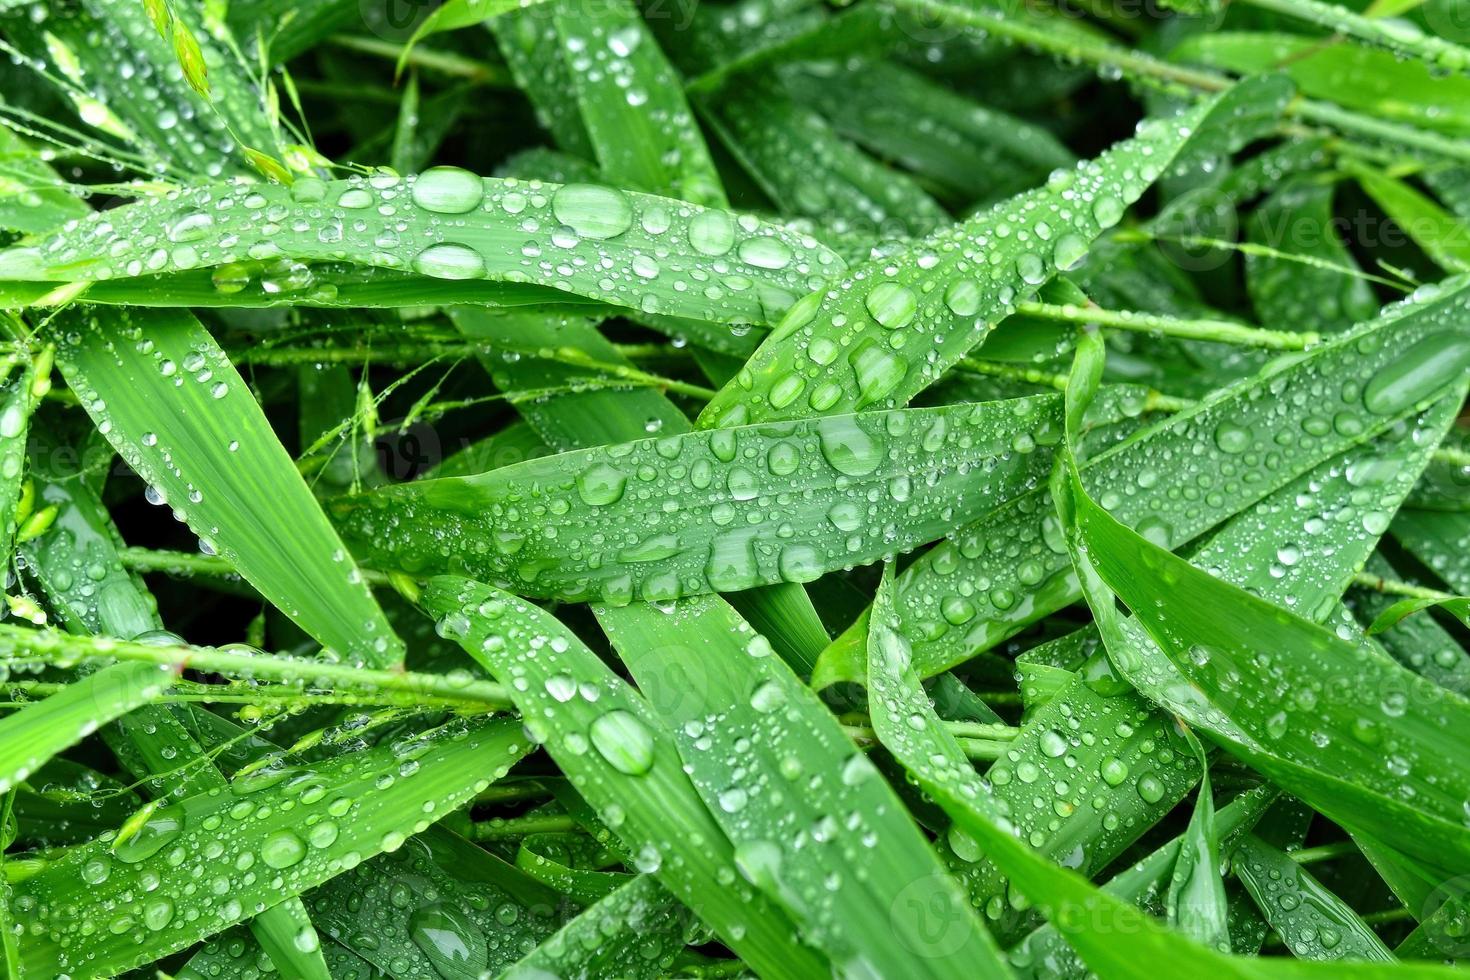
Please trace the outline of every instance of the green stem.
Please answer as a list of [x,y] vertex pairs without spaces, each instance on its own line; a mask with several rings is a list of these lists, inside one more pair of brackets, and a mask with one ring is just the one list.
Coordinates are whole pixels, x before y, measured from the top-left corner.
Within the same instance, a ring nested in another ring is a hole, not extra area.
[[[1000,758],[1011,745],[1011,737],[1003,740],[976,738],[958,736],[956,740],[968,759],[980,761],[993,761]],[[845,733],[862,747],[869,748],[877,746],[878,738],[873,729],[865,725],[855,725],[845,724],[841,726]],[[945,722],[945,728],[949,728],[955,724],[965,724]]]
[[1440,601],[1457,598],[1454,594],[1416,585],[1398,580],[1387,579],[1364,572],[1358,572],[1353,579],[1353,584],[1368,589],[1386,594],[1399,595],[1412,598]]
[[1350,841],[1341,841],[1314,847],[1301,848],[1287,853],[1296,862],[1303,865],[1355,855],[1360,852],[1354,843]]
[[500,818],[474,823],[470,836],[473,841],[499,840],[539,833],[564,833],[579,832],[582,828],[572,816],[561,814],[535,815],[511,818]]
[[1459,71],[1470,68],[1470,50],[1454,43],[1421,31],[1417,28],[1395,29],[1382,20],[1364,16],[1339,5],[1312,0],[1236,0],[1242,4],[1304,20],[1335,32],[1353,37],[1364,42],[1423,59],[1440,68]]
[[1303,350],[1322,341],[1319,333],[1269,330],[1221,320],[1201,319],[1185,319],[1133,311],[1112,311],[1091,306],[1063,305],[1025,302],[1018,305],[1018,312],[1026,315],[1080,325],[1094,325],[1128,331],[1163,335],[1187,339],[1277,350]]
[[[1047,29],[1038,18],[1016,18],[1005,10],[962,7],[938,0],[894,0],[896,6],[930,15],[948,23],[974,28],[1072,61],[1087,63],[1141,80],[1157,82],[1166,90],[1217,93],[1230,87],[1234,80],[1227,75],[1181,66],[1117,45],[1080,36],[1076,32]],[[1285,109],[1288,114],[1338,129],[1384,139],[1450,159],[1470,162],[1470,143],[1407,126],[1374,119],[1325,103],[1296,99]]]
[[[1030,367],[970,358],[964,358],[959,363],[958,368],[975,373],[1016,382],[1053,388],[1058,391],[1065,391],[1067,384],[1066,376]],[[1196,403],[1190,400],[1168,395],[1150,388],[1146,392],[1144,410],[1170,413],[1180,411]]]
[[1435,452],[1434,457],[1436,461],[1460,467],[1470,468],[1470,452],[1455,447],[1441,446]]
[[161,646],[107,638],[66,634],[52,630],[35,630],[0,622],[0,660],[32,658],[58,665],[71,665],[80,661],[97,659],[152,663],[180,672],[191,669],[256,679],[292,682],[307,685],[332,685],[350,691],[397,691],[482,704],[498,710],[510,710],[513,704],[502,685],[492,682],[416,672],[366,669],[343,664],[278,655],[238,652],[207,647]]
[[[509,88],[514,87],[514,81],[506,70],[497,66],[461,56],[415,45],[404,64],[447,75],[467,79],[490,86]],[[336,35],[327,40],[337,47],[397,62],[401,54],[401,45],[380,40],[353,35]]]

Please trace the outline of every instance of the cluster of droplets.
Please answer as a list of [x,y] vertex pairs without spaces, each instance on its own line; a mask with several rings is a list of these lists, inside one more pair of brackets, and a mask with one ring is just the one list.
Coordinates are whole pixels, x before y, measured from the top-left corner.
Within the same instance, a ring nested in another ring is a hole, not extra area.
[[341,503],[343,532],[369,550],[378,565],[415,571],[464,569],[529,594],[582,598],[593,595],[618,605],[637,599],[661,601],[707,591],[736,591],[774,582],[800,582],[917,546],[1045,480],[1048,454],[1037,450],[1059,438],[1058,401],[1053,395],[1002,402],[889,412],[661,437],[528,462],[470,478],[365,494]]
[[[509,763],[495,746],[501,769],[437,794],[423,805],[414,776],[426,766],[470,761],[491,736],[456,726],[434,738],[416,737],[310,769],[266,768],[238,776],[233,783],[170,805],[149,804],[115,831],[72,853],[51,874],[73,874],[92,896],[97,912],[79,920],[44,887],[46,876],[31,880],[39,887],[22,890],[15,898],[15,911],[29,940],[50,942],[60,968],[83,972],[96,956],[111,964],[127,958],[124,947],[158,944],[149,936],[169,935],[181,946],[255,914],[281,899],[357,866],[375,853],[396,851],[412,833],[425,831],[442,810],[451,809],[484,789]],[[404,812],[418,818],[404,826]],[[373,799],[369,812],[363,809],[365,797]]]
[[359,955],[393,976],[438,976],[447,980],[498,973],[531,951],[563,922],[567,910],[540,902],[527,902],[493,883],[495,858],[477,857],[466,849],[447,846],[443,836],[432,835],[412,840],[396,851],[378,856],[313,891],[309,900],[313,919]]
[[792,302],[841,269],[840,258],[811,239],[758,222],[755,218],[592,184],[559,184],[480,177],[458,168],[438,167],[407,179],[386,171],[335,183],[304,176],[287,188],[247,184],[174,191],[164,197],[73,221],[43,244],[0,253],[0,268],[9,278],[107,279],[213,268],[216,288],[226,293],[242,290],[263,262],[275,290],[316,289],[310,263],[342,262],[449,280],[491,279],[539,284],[651,313],[673,313],[721,322],[774,322]]
[[986,332],[1056,272],[1077,266],[1098,234],[1121,219],[1127,204],[1142,194],[1190,133],[1187,127],[1155,121],[1145,126],[1136,139],[1070,171],[1057,170],[1045,186],[1010,199],[963,224],[947,228],[897,254],[876,258],[822,292],[807,296],[789,309],[765,346],[706,409],[705,420],[721,425],[737,425],[749,420],[811,415],[907,401],[983,339]]
[[[1088,490],[1103,507],[1157,545],[1176,548],[1302,475],[1317,463],[1351,447],[1460,377],[1470,364],[1470,340],[1453,327],[1467,301],[1455,294],[1442,303],[1439,290],[1423,290],[1401,307],[1302,358],[1275,365],[1260,377],[1091,463],[1082,470]],[[1078,592],[1062,531],[1043,490],[1015,500],[953,535],[904,575],[896,600],[919,645],[917,653],[926,675],[959,662],[1013,634],[1021,626],[1076,600]],[[1358,514],[1364,530],[1380,529],[1389,511],[1364,505]]]

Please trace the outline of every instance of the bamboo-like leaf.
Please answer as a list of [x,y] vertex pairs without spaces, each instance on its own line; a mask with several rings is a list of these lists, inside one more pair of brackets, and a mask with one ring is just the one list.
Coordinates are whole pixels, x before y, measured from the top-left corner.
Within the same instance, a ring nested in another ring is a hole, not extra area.
[[1190,743],[1201,763],[1202,777],[1193,813],[1180,845],[1165,898],[1168,922],[1186,935],[1207,946],[1224,951],[1230,950],[1227,900],[1221,875],[1220,846],[1207,760],[1203,748],[1191,732]]
[[847,62],[801,66],[782,75],[793,94],[822,112],[842,134],[884,158],[897,160],[915,173],[948,188],[967,202],[991,200],[1021,191],[1042,181],[1053,170],[1073,165],[1076,157],[1047,130],[1011,115],[983,106],[890,61]]
[[430,279],[499,281],[534,284],[631,309],[724,322],[773,323],[794,300],[842,269],[841,259],[814,240],[744,216],[600,185],[556,185],[476,176],[454,168],[436,168],[413,178],[383,177],[326,182],[304,177],[291,186],[203,187],[95,215],[37,245],[0,253],[0,279],[60,282],[119,280],[208,268],[214,290],[228,295],[269,273],[277,259],[293,260],[278,288],[309,296],[319,285],[307,263],[330,262],[413,272]]
[[739,879],[734,849],[681,768],[677,750],[650,707],[562,625],[547,614],[511,596],[465,579],[445,577],[432,579],[422,599],[446,632],[496,676],[508,679],[513,695],[536,736],[640,867],[655,875],[663,886],[696,911],[732,949],[765,977],[827,977],[830,969],[822,957],[798,941],[789,917],[761,893]]
[[820,219],[834,232],[852,231],[873,237],[884,234],[926,234],[949,221],[943,209],[922,188],[905,175],[886,168],[832,130],[820,114],[795,104],[776,80],[751,80],[711,101],[707,114],[729,149],[784,212]]
[[105,667],[67,685],[59,692],[0,718],[0,785],[8,792],[51,758],[93,732],[99,726],[160,696],[172,678],[170,672],[153,665],[126,663]]
[[[666,612],[641,605],[597,610],[601,624],[651,703],[663,728],[673,733],[686,771],[709,809],[735,846],[735,860],[743,875],[791,915],[806,941],[826,952],[841,972],[870,972],[877,975],[1006,977],[1007,972],[991,939],[875,768],[844,734],[830,714],[784,663],[764,652],[770,644],[717,597],[687,599]],[[682,645],[670,645],[661,618],[672,617]],[[871,945],[865,938],[879,931],[891,932],[897,942]],[[936,935],[933,917],[945,925]]]
[[[1453,279],[1431,288],[1306,354],[1273,362],[1257,377],[1236,384],[1086,462],[1081,471],[1090,493],[1113,508],[1114,515],[1177,548],[1325,461],[1389,428],[1424,401],[1431,390],[1456,379],[1470,361],[1470,342],[1464,332],[1470,295],[1463,280]],[[1037,490],[956,533],[905,570],[896,585],[895,600],[910,634],[920,675],[934,674],[998,643],[1024,625],[1077,600],[1081,593],[1064,555],[1063,536]],[[819,685],[859,677],[853,665],[863,635],[854,627],[825,652],[814,678]],[[1165,461],[1183,460],[1201,492],[1184,497],[1175,483],[1154,480]],[[961,597],[950,583],[965,580],[990,582],[989,591]],[[1240,479],[1239,462],[1247,458],[1269,462],[1247,482]],[[1390,515],[1374,513],[1373,524],[1385,523]],[[1277,437],[1291,440],[1289,453]]]
[[584,911],[538,947],[499,975],[508,980],[537,980],[549,976],[575,980],[589,980],[609,976],[640,980],[663,976],[675,954],[682,947],[686,912],[651,875],[639,874]]
[[86,122],[128,142],[145,155],[152,166],[182,174],[219,177],[248,170],[246,148],[270,155],[280,154],[280,135],[262,107],[262,96],[228,47],[203,31],[196,10],[187,4],[177,4],[174,12],[200,49],[200,63],[210,66],[210,93],[207,100],[190,84],[170,41],[160,35],[140,4],[127,0],[89,0],[54,11],[51,16],[36,19],[29,11],[9,10],[0,24],[9,40],[26,56],[45,66]]
[[568,915],[566,904],[556,893],[440,825],[410,837],[400,848],[349,868],[309,893],[305,898],[320,929],[395,980],[435,980],[445,975],[495,976],[515,963],[525,947],[552,936]]
[[466,571],[524,594],[622,603],[714,591],[739,591],[768,583],[809,581],[826,572],[907,550],[1038,485],[1046,465],[1045,454],[1032,451],[1056,438],[1056,398],[1042,396],[1005,402],[907,410],[693,433],[557,455],[475,476],[396,486],[345,499],[335,507],[340,525],[356,547],[376,565],[417,574]]
[[149,482],[153,493],[299,625],[340,654],[373,666],[400,661],[402,648],[353,563],[270,428],[247,386],[207,331],[190,314],[161,311],[95,311],[71,309],[49,321],[48,330],[58,345],[59,368],[100,428],[131,467]]
[[[605,178],[702,205],[722,208],[726,203],[724,190],[676,74],[637,9],[629,0],[612,0],[594,5],[549,0],[545,9],[554,25],[556,45],[566,60],[568,89],[555,92],[553,98],[574,98],[592,150]],[[536,20],[543,11],[534,10],[523,16]]]
[[[1294,329],[1335,332],[1372,317],[1378,306],[1370,286],[1363,279],[1325,268],[1309,266],[1268,255],[1246,255],[1247,284],[1259,322],[1288,324]],[[1356,270],[1356,262],[1337,236],[1333,219],[1334,186],[1318,181],[1304,180],[1286,184],[1255,209],[1248,228],[1249,239],[1278,251],[1316,256],[1335,266]]]
[[1252,835],[1247,835],[1236,847],[1232,856],[1232,868],[1244,883],[1267,921],[1297,957],[1304,959],[1397,961],[1377,936],[1342,899],[1333,894],[1285,853]]
[[[1424,760],[1452,758],[1460,751],[1445,735],[1470,716],[1470,704],[1401,667],[1381,653],[1348,640],[1210,576],[1128,530],[1074,486],[1078,543],[1101,582],[1090,587],[1089,600],[1095,611],[1103,604],[1102,582],[1134,611],[1136,619],[1101,625],[1113,664],[1133,683],[1292,792],[1350,828],[1364,831],[1430,867],[1451,873],[1470,859],[1470,840],[1459,817],[1458,790],[1448,784],[1443,771],[1427,773]],[[1270,672],[1239,675],[1239,656],[1255,659],[1258,650],[1272,650]],[[1278,691],[1324,689],[1320,696],[1282,700]],[[1146,633],[1158,647],[1128,639],[1129,627]],[[1405,779],[1418,785],[1408,799],[1397,792]],[[1326,688],[1334,674],[1346,682]],[[1311,675],[1309,684],[1293,684],[1302,675]],[[1351,666],[1351,679],[1340,672]]]
[[[307,768],[271,771],[238,780],[224,793],[207,793],[138,814],[111,837],[72,850],[17,886],[16,908],[27,939],[21,951],[26,974],[115,973],[185,947],[351,867],[381,851],[395,851],[407,837],[468,801],[531,748],[515,722],[501,721],[469,726],[458,725]],[[215,904],[179,906],[204,881],[226,899]],[[94,918],[79,920],[73,911],[80,903],[96,910]]]
[[[881,707],[872,718],[880,740],[966,834],[983,846],[991,859],[1002,866],[1019,891],[1036,904],[1094,972],[1111,977],[1144,979],[1154,974],[1158,963],[1214,976],[1264,977],[1353,976],[1360,972],[1342,964],[1315,969],[1309,964],[1276,961],[1272,964],[1227,957],[1185,939],[1131,904],[1093,886],[1079,875],[1038,856],[1013,835],[1008,821],[971,769],[960,748],[929,709],[907,658],[907,645],[886,597],[891,587],[882,588],[876,603],[868,662],[868,685]],[[1433,967],[1416,967],[1427,977],[1447,974]],[[1363,967],[1361,976],[1381,976]]]
[[1275,114],[1289,93],[1283,81],[1267,79],[1247,84],[1174,120],[1150,120],[1137,136],[1043,187],[998,204],[974,218],[855,269],[823,291],[810,294],[794,304],[756,354],[700,415],[701,425],[710,426],[848,412],[869,406],[902,406],[984,339],[986,332],[1047,279],[1080,263],[1097,237],[1116,222],[1199,133],[1207,133],[1227,119],[1237,126],[1243,113]]
[[1470,270],[1470,223],[1447,211],[1430,198],[1401,181],[1381,174],[1362,172],[1357,176],[1364,189],[1432,260],[1451,273]]
[[1200,63],[1243,73],[1284,70],[1305,94],[1417,126],[1460,135],[1470,130],[1470,113],[1465,100],[1470,94],[1470,78],[1442,73],[1419,59],[1404,59],[1392,53],[1350,43],[1322,44],[1319,39],[1297,34],[1254,32],[1221,32],[1196,35],[1171,50],[1170,58]]

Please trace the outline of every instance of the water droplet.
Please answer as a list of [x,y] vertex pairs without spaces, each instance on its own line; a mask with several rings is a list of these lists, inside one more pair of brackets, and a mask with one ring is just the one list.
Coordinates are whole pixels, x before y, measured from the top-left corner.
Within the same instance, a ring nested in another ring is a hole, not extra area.
[[631,713],[621,710],[612,710],[597,718],[590,727],[589,734],[593,745],[604,759],[617,770],[629,775],[640,775],[651,770],[654,757],[654,744],[652,736],[646,726]]
[[455,214],[468,212],[479,205],[484,195],[484,184],[480,177],[468,171],[454,167],[436,167],[425,171],[413,182],[411,193],[413,201],[422,208],[436,213]]
[[267,866],[278,870],[293,866],[302,860],[307,850],[305,843],[292,830],[280,830],[266,838],[261,847],[261,859]]
[[595,239],[612,239],[624,233],[632,226],[633,214],[628,198],[619,190],[598,185],[584,184],[568,184],[558,189],[552,196],[552,210],[558,220],[573,229],[579,236]]
[[453,243],[439,243],[423,249],[413,260],[413,268],[422,275],[443,279],[458,280],[478,278],[485,274],[486,269],[483,257],[473,249],[465,245]]
[[446,980],[479,976],[485,971],[488,961],[488,945],[483,931],[464,910],[448,902],[434,902],[416,909],[409,918],[409,937],[422,952],[438,974]]

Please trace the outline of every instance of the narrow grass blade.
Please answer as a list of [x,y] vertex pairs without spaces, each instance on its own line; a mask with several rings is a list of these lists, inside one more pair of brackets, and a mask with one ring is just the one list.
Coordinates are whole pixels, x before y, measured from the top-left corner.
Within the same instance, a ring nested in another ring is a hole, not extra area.
[[1464,546],[1470,539],[1470,512],[1447,512],[1406,509],[1395,515],[1391,530],[1393,536],[1404,549],[1458,593],[1470,595],[1470,553]]
[[248,170],[245,147],[279,158],[281,136],[265,110],[262,93],[247,75],[232,51],[204,29],[196,10],[187,4],[173,5],[173,15],[181,18],[204,52],[209,69],[209,96],[204,97],[189,84],[168,41],[162,38],[140,4],[124,0],[88,0],[38,20],[25,10],[8,10],[0,23],[8,40],[48,72],[85,121],[126,142],[148,158],[149,165],[181,175],[207,175],[213,178]]
[[1470,69],[1470,49],[1402,21],[1372,18],[1326,0],[1243,0],[1247,5],[1298,19],[1385,49],[1402,57],[1418,60],[1441,72],[1464,72]]
[[444,976],[495,976],[515,963],[524,949],[553,935],[570,914],[564,899],[494,855],[439,825],[410,837],[401,847],[346,870],[306,895],[306,901],[320,929],[395,980],[435,980]]
[[[453,307],[448,313],[459,333],[507,352],[482,354],[480,361],[501,391],[548,389],[573,384],[579,379],[598,376],[597,370],[532,356],[527,352],[575,352],[577,359],[630,368],[634,366],[597,331],[595,321],[585,317],[562,317],[535,312],[522,314],[493,312],[474,307]],[[646,389],[613,389],[568,393],[552,399],[535,399],[518,403],[517,410],[548,447],[558,452],[584,447],[627,442],[630,433],[679,432],[688,427],[683,413],[658,390]]]
[[[471,726],[457,725],[306,768],[277,770],[235,781],[226,793],[207,793],[141,813],[114,836],[71,851],[16,888],[27,940],[22,951],[25,972],[113,974],[185,947],[285,898],[302,892],[381,851],[397,849],[406,838],[469,800],[531,749],[515,722],[500,721]],[[217,882],[227,901],[180,910],[175,899],[204,877]],[[78,902],[109,916],[104,930],[90,931],[71,912]],[[213,832],[223,825],[232,829],[226,836]]]
[[[1011,949],[1010,956],[1019,977],[1059,976],[1081,977],[1086,975],[1086,967],[1054,926],[1048,923],[1033,931]],[[1186,839],[1182,836],[1170,841],[1141,860],[1120,872],[1100,887],[1102,891],[1120,900],[1142,907],[1154,905],[1159,892],[1167,883]],[[1248,791],[1217,811],[1215,823],[1216,831],[1222,841],[1232,841],[1255,826],[1279,795],[1274,788],[1263,786]]]
[[933,182],[964,203],[985,202],[1022,191],[1043,181],[1051,171],[1074,165],[1077,158],[1050,132],[1018,117],[986,107],[894,62],[877,60],[820,63],[795,67],[782,75],[792,95],[826,115],[839,132],[883,158],[896,160],[920,177]]
[[1447,211],[1433,200],[1402,181],[1382,174],[1363,171],[1357,174],[1360,185],[1433,261],[1449,272],[1463,272],[1470,268],[1470,223]]
[[927,234],[950,221],[943,208],[909,177],[886,167],[840,136],[816,111],[797,105],[775,79],[752,79],[710,101],[706,113],[727,147],[784,213],[821,219],[825,231],[858,233],[874,237]]
[[582,912],[539,946],[499,975],[504,980],[538,980],[550,976],[572,980],[591,980],[611,976],[636,980],[650,980],[664,975],[677,952],[683,947],[688,913],[651,875],[640,874]]
[[848,412],[870,406],[902,406],[985,338],[985,333],[1047,279],[1080,263],[1094,240],[1121,217],[1197,135],[1248,113],[1277,113],[1289,93],[1283,81],[1264,80],[1243,85],[1216,101],[1171,120],[1151,120],[1137,136],[1045,186],[1001,203],[962,224],[944,230],[897,253],[877,258],[794,304],[744,369],[701,413],[700,424],[707,427]]
[[[686,770],[708,808],[735,845],[735,860],[744,875],[791,915],[806,940],[826,952],[840,972],[865,972],[880,976],[1008,976],[1008,972],[988,934],[884,780],[807,687],[777,658],[768,655],[769,643],[717,597],[687,599],[666,612],[646,606],[596,609],[599,621],[657,713],[662,729],[672,732]],[[671,645],[660,620],[670,617],[682,644]],[[879,933],[894,935],[895,943],[873,944],[866,938]],[[937,935],[931,930],[931,915],[946,924]]]
[[[1327,269],[1283,260],[1270,255],[1247,255],[1245,259],[1247,285],[1258,322],[1287,325],[1291,329],[1338,332],[1375,315],[1378,303],[1367,281]],[[1248,240],[1281,251],[1315,256],[1335,266],[1356,269],[1356,261],[1338,237],[1333,218],[1334,186],[1309,178],[1285,184],[1253,211],[1248,227]]]
[[[1460,751],[1446,735],[1470,719],[1470,704],[1398,666],[1390,659],[1212,577],[1127,530],[1074,485],[1078,543],[1101,582],[1088,594],[1095,612],[1103,603],[1102,583],[1126,603],[1157,648],[1127,640],[1128,621],[1100,622],[1114,667],[1134,684],[1307,802],[1352,829],[1360,829],[1431,867],[1451,873],[1470,859],[1470,839],[1457,816],[1459,789],[1448,785],[1443,769],[1430,776],[1425,760],[1452,758]],[[1248,672],[1239,684],[1223,680],[1244,658],[1256,663],[1261,649],[1274,652],[1269,674]],[[1338,682],[1330,696],[1282,699],[1280,691],[1317,689],[1350,665],[1353,673],[1349,683]],[[1397,790],[1407,778],[1417,784],[1414,796],[1406,800]],[[1316,734],[1327,736],[1327,750],[1317,744]]]
[[445,576],[431,580],[422,600],[441,623],[441,630],[458,641],[495,676],[506,679],[523,716],[545,748],[636,861],[715,930],[722,940],[763,977],[828,977],[831,968],[819,954],[798,942],[790,919],[761,893],[738,879],[734,847],[706,808],[682,767],[672,739],[664,735],[653,710],[562,625],[547,614],[511,596],[469,580]]
[[[561,454],[472,477],[395,486],[342,500],[334,509],[344,533],[376,565],[416,574],[465,570],[525,594],[621,603],[816,579],[820,574],[912,548],[1040,484],[1047,459],[1034,448],[1055,441],[1057,400],[1053,395],[1005,402],[907,410],[701,432]],[[436,542],[465,542],[448,554]]]
[[1244,74],[1284,70],[1304,93],[1382,118],[1394,119],[1418,127],[1460,136],[1470,131],[1470,79],[1438,72],[1420,59],[1404,59],[1391,53],[1350,43],[1323,44],[1320,39],[1298,34],[1258,32],[1218,32],[1193,36],[1171,50],[1171,59],[1199,63]]
[[101,312],[71,309],[49,320],[46,330],[58,344],[58,366],[100,429],[132,468],[148,481],[154,492],[287,615],[336,653],[376,667],[402,660],[402,648],[353,563],[271,429],[254,396],[208,332],[190,314],[161,311]]
[[[550,0],[545,9],[555,26],[557,46],[566,60],[571,91],[557,92],[556,97],[574,97],[594,154],[605,178],[705,206],[720,207],[727,205],[722,184],[683,92],[682,83],[650,32],[638,9],[628,0],[610,0],[595,5]],[[544,12],[539,9],[522,16],[538,19]],[[617,79],[614,85],[603,84],[606,78]]]
[[8,792],[54,756],[93,732],[97,727],[157,698],[172,680],[171,672],[153,665],[129,663],[108,666],[69,684],[59,692],[0,718],[0,785]]
[[1266,920],[1298,958],[1316,960],[1365,960],[1391,963],[1398,961],[1369,926],[1343,901],[1326,888],[1284,852],[1252,835],[1246,835],[1233,852],[1232,868],[1247,888]]
[[55,171],[43,161],[25,141],[8,127],[0,124],[0,174],[5,180],[4,190],[0,190],[0,228],[28,234],[50,231],[70,220],[83,217],[89,210],[85,203],[73,193]]
[[[155,611],[156,599],[123,568],[118,552],[121,542],[100,500],[76,473],[67,473],[55,463],[65,454],[41,432],[35,441],[35,476],[40,484],[38,496],[57,512],[49,531],[23,545],[27,575],[35,580],[54,615],[70,632],[132,638],[163,627]],[[103,737],[123,768],[145,784],[154,799],[165,799],[223,790],[228,783],[171,706],[154,704],[136,707],[103,730]],[[327,971],[312,924],[299,900],[290,898],[252,918],[249,928],[278,968],[308,980],[326,980]]]
[[275,185],[201,187],[92,216],[36,246],[0,252],[0,279],[60,282],[112,281],[208,268],[214,290],[228,295],[266,274],[280,258],[294,261],[285,287],[310,295],[315,284],[309,263],[347,263],[451,281],[486,280],[536,284],[616,306],[720,322],[773,323],[793,301],[842,269],[841,259],[814,240],[746,216],[599,185],[556,185],[476,176],[454,168],[435,168],[413,178],[379,177],[327,182],[304,177],[288,188]]
[[1187,737],[1201,765],[1202,777],[1196,802],[1187,828],[1181,842],[1165,896],[1167,921],[1181,932],[1205,946],[1227,952],[1230,948],[1227,899],[1221,873],[1220,847],[1207,759],[1203,748],[1190,732]]

